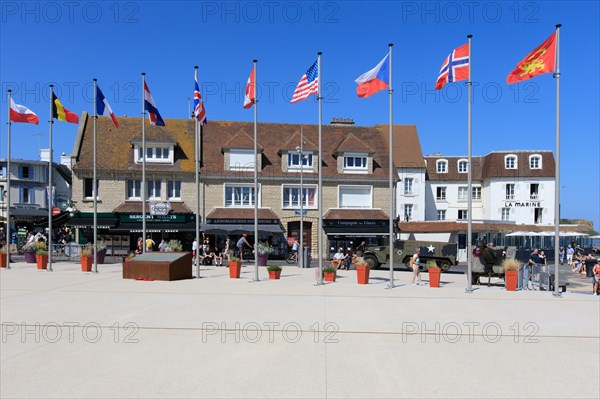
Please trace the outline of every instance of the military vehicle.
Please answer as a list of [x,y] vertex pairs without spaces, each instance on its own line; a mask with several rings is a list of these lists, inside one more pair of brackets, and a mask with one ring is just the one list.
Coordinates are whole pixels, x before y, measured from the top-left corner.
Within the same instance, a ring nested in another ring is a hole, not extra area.
[[481,284],[480,277],[497,277],[504,278],[505,272],[501,262],[506,259],[515,259],[516,253],[516,247],[512,246],[500,246],[490,248],[495,255],[495,262],[491,272],[487,273],[485,271],[485,260],[483,254],[478,257],[473,257],[471,280],[473,284]]
[[[457,265],[457,244],[455,243],[414,240],[396,240],[394,244],[394,261],[404,263],[406,267],[412,270],[409,265],[410,260],[418,248],[420,248],[420,256],[421,270],[425,270],[427,261],[434,260],[443,271],[449,270],[452,265]],[[389,263],[389,246],[379,246],[377,247],[368,247],[363,253],[364,260],[374,269],[380,268],[382,263]]]

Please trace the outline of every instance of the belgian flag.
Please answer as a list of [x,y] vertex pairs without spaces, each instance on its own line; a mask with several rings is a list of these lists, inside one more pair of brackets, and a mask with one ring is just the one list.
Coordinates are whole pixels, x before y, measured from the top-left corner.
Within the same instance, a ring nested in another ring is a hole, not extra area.
[[78,124],[79,119],[77,115],[66,109],[52,91],[52,117],[58,120],[67,122],[72,123]]

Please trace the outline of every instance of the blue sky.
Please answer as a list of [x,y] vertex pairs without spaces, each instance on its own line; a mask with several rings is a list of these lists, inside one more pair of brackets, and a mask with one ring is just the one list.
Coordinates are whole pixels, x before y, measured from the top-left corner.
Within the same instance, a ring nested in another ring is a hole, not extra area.
[[[189,98],[193,90],[193,65],[199,65],[201,86],[209,120],[252,120],[252,111],[242,109],[244,86],[254,58],[258,59],[258,77],[260,89],[259,121],[317,124],[317,108],[314,97],[291,106],[288,101],[300,77],[316,59],[316,53],[322,50],[322,74],[324,93],[323,122],[328,124],[331,118],[353,118],[359,126],[388,122],[388,98],[384,91],[367,99],[356,98],[354,79],[376,65],[388,51],[387,44],[393,41],[394,123],[417,124],[424,154],[439,152],[449,155],[466,155],[467,92],[463,82],[448,85],[439,93],[433,89],[442,60],[455,48],[466,42],[466,34],[473,34],[472,61],[474,88],[473,121],[473,153],[478,156],[494,150],[555,150],[555,82],[550,73],[510,87],[504,81],[517,62],[554,32],[554,25],[561,22],[561,127],[562,217],[593,219],[597,231],[600,226],[599,98],[600,10],[598,1],[458,2],[267,1],[231,2],[211,1],[195,2],[129,1],[32,2],[4,1],[0,4],[0,77],[2,93],[0,120],[6,122],[6,89],[13,89],[15,102],[26,105],[40,116],[40,125],[13,124],[13,158],[37,159],[38,149],[48,147],[48,84],[55,83],[57,94],[66,108],[74,112],[92,111],[91,79],[95,77],[117,115],[139,116],[141,109],[141,72],[147,72],[147,83],[164,118],[186,118]],[[54,123],[54,154],[71,153],[77,125]],[[6,157],[6,131],[4,122],[0,137],[0,157]]]

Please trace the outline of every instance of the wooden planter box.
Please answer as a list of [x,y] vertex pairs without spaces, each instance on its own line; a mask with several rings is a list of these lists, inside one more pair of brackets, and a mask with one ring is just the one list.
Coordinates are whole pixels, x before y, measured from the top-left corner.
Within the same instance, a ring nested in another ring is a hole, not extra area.
[[191,252],[148,252],[150,253],[141,254],[123,264],[123,279],[147,279],[169,281],[188,279],[192,279],[192,256]]

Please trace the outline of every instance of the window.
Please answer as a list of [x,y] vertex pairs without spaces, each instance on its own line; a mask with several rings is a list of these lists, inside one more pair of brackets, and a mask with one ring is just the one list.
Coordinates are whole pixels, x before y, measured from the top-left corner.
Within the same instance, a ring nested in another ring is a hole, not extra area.
[[461,173],[467,173],[468,169],[467,167],[468,163],[468,161],[464,160],[459,160],[458,163],[458,172]]
[[413,208],[414,210],[413,204],[404,204],[404,220],[407,221],[407,222],[412,220],[413,216]]
[[229,153],[229,170],[253,170],[255,166],[255,160],[253,150],[248,150],[239,149],[235,150],[231,150]]
[[505,190],[506,194],[505,199],[508,200],[514,200],[515,198],[515,184],[506,184]]
[[[282,204],[283,208],[289,208],[296,209],[300,208],[301,201],[300,194],[300,186],[293,185],[284,185],[283,187]],[[303,188],[304,194],[302,198],[303,200],[303,208],[316,208],[316,186],[309,185],[311,186],[304,185]]]
[[2,165],[1,170],[1,176],[3,177],[7,177],[7,172],[6,165]]
[[178,200],[181,199],[181,181],[173,181],[169,180],[167,184],[167,192],[168,198],[169,200],[176,199]]
[[436,199],[439,201],[445,201],[446,199],[446,187],[437,187],[436,190]]
[[534,183],[530,184],[530,198],[531,200],[535,200],[539,198],[539,184],[537,183]]
[[517,157],[514,155],[507,155],[505,158],[505,169],[517,169]]
[[339,186],[339,190],[338,197],[339,199],[338,204],[339,208],[372,208],[372,186]]
[[288,169],[300,169],[300,162],[302,157],[302,168],[304,170],[313,168],[313,154],[309,152],[304,152],[301,157],[299,153],[295,152],[288,152]]
[[[172,147],[168,146],[150,146],[146,145],[146,162],[157,163],[172,163],[171,150]],[[138,163],[142,162],[142,145],[136,145],[137,161]]]
[[27,166],[21,166],[21,171],[20,178],[25,179],[33,179],[33,171],[31,167]]
[[34,197],[34,190],[31,189],[27,187],[23,187],[22,189],[21,187],[21,193],[20,203],[28,204],[33,203],[35,202]]
[[481,198],[482,192],[481,187],[472,187],[472,199],[475,200],[481,200]]
[[344,154],[344,169],[353,171],[367,171],[367,154]]
[[534,211],[534,222],[535,224],[539,224],[543,223],[543,218],[542,216],[543,212],[543,208],[535,208]]
[[468,198],[468,187],[466,186],[460,186],[462,187],[458,187],[458,200],[467,200]]
[[130,200],[141,200],[142,197],[141,192],[141,180],[128,180],[127,183],[127,199]]
[[468,218],[468,210],[458,210],[458,220],[467,220]]
[[540,155],[531,155],[529,158],[529,163],[530,169],[541,169],[542,167],[542,159]]
[[510,208],[502,208],[502,212],[501,219],[503,221],[509,221],[510,219]]
[[413,189],[413,185],[414,179],[412,178],[405,178],[404,181],[404,194],[407,195],[412,195],[414,194]]
[[438,210],[437,213],[437,220],[446,220],[446,210]]
[[159,180],[148,180],[147,183],[147,199],[152,200],[160,200],[161,198],[161,181]]
[[448,162],[445,160],[440,160],[436,161],[436,169],[437,173],[447,173],[447,168]]
[[[93,199],[93,179],[89,178],[84,178],[84,198],[87,199]],[[98,199],[100,195],[99,190],[99,183],[97,179],[96,181],[96,195],[97,199]]]
[[225,207],[253,207],[255,199],[254,190],[254,185],[225,185]]
[[5,195],[6,195],[4,186],[0,186],[0,202],[4,202],[5,198],[6,198]]

